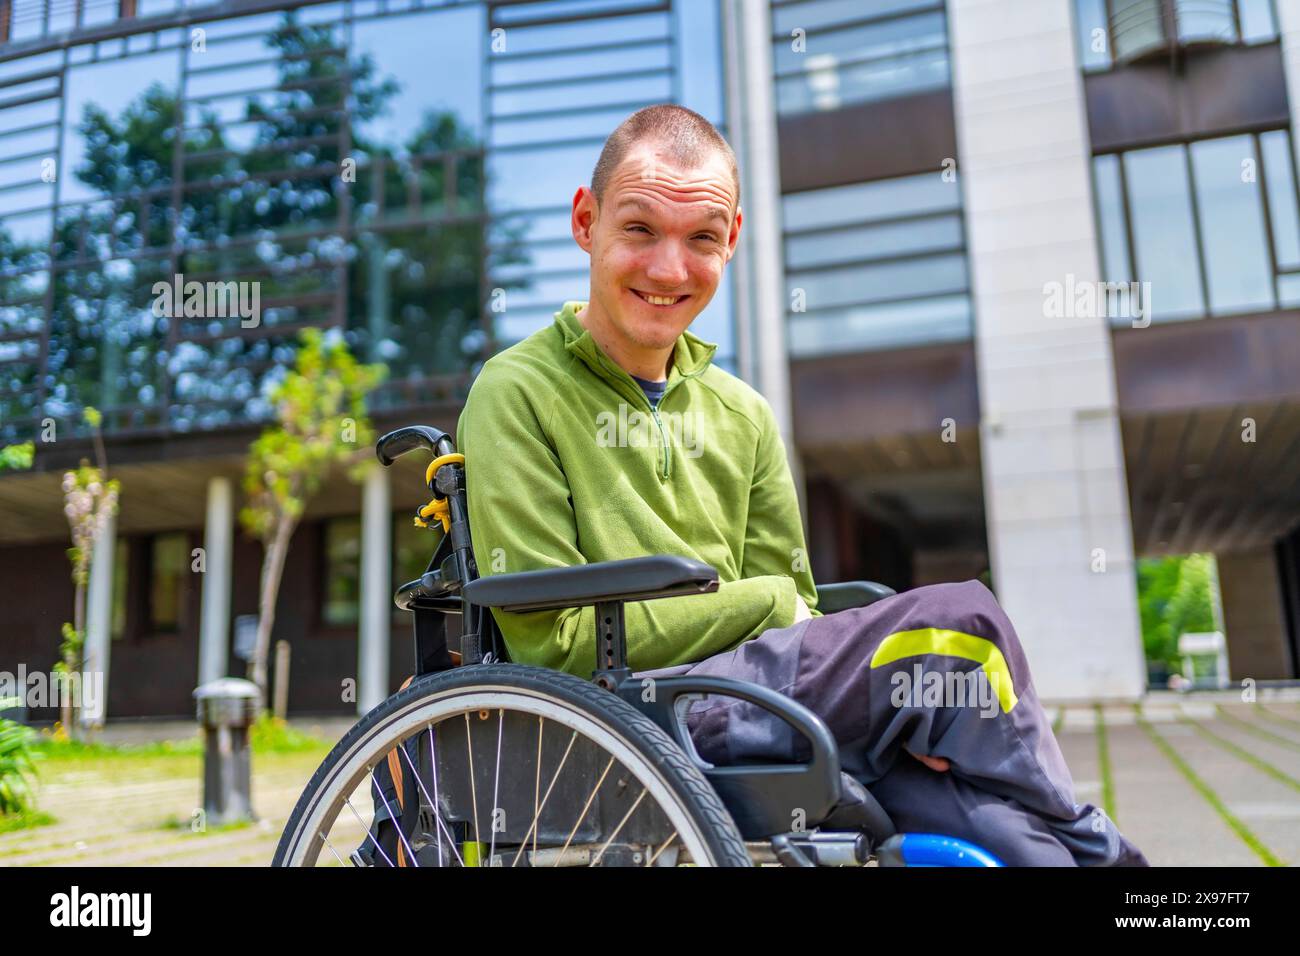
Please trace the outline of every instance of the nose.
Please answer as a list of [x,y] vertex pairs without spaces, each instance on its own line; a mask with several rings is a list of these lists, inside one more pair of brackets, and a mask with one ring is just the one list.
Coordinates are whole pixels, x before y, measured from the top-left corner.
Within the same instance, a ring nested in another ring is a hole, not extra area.
[[686,256],[680,242],[675,239],[669,239],[655,243],[645,267],[647,278],[663,289],[674,289],[684,284],[689,274],[686,265]]

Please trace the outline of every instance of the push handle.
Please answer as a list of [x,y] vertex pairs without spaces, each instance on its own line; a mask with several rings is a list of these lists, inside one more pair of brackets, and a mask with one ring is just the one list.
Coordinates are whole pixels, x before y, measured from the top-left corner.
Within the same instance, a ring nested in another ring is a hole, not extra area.
[[399,428],[384,435],[376,442],[376,453],[379,460],[384,466],[389,466],[398,458],[411,451],[422,448],[426,449],[438,456],[454,453],[455,449],[452,439],[448,434],[432,426],[415,425]]

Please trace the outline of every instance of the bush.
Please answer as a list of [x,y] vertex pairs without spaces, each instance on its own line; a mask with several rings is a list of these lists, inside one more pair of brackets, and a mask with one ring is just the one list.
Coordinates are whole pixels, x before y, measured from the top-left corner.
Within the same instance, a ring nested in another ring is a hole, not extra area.
[[1137,564],[1138,598],[1145,654],[1148,663],[1161,664],[1172,673],[1181,670],[1181,659],[1177,650],[1178,639],[1183,633],[1213,631],[1218,629],[1214,607],[1214,595],[1217,585],[1213,557],[1207,553],[1151,559],[1140,559]]
[[[22,814],[32,808],[34,798],[31,783],[36,774],[32,756],[32,743],[36,734],[32,729],[22,724],[6,719],[0,719],[0,816]],[[0,700],[0,709],[13,702],[7,700]]]
[[310,750],[322,747],[324,743],[316,738],[293,729],[284,719],[274,716],[271,711],[263,711],[250,729],[250,745],[255,753],[281,753]]

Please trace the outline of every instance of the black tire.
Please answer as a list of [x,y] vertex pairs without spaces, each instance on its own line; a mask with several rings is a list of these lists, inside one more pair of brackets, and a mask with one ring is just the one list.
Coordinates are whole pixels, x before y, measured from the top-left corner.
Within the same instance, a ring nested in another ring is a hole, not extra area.
[[273,866],[312,866],[321,849],[307,825],[315,832],[328,808],[321,805],[337,791],[354,786],[397,742],[423,711],[433,712],[471,694],[501,692],[539,700],[595,723],[641,759],[683,814],[689,817],[708,858],[694,861],[699,866],[749,866],[754,865],[731,816],[706,778],[677,744],[652,720],[612,693],[566,673],[514,664],[484,664],[461,667],[419,679],[370,711],[336,744],[308,783],[286,825],[273,860]]

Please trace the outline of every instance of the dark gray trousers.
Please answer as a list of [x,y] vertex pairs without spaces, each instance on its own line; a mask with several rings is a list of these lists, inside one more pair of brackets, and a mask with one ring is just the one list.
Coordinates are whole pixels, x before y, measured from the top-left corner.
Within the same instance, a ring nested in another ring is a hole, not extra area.
[[[1140,851],[1122,835],[1100,807],[1075,802],[1071,776],[1032,683],[1025,655],[1013,627],[990,591],[977,581],[921,587],[878,602],[766,632],[734,649],[695,664],[638,673],[638,677],[684,674],[726,676],[767,686],[805,705],[825,720],[839,745],[842,768],[866,785],[903,832],[939,833],[971,840],[1011,865],[1148,865]],[[686,720],[701,757],[718,765],[753,760],[806,761],[810,745],[786,724],[753,704],[712,696],[693,705]],[[935,772],[902,750],[949,759],[950,770]]]

